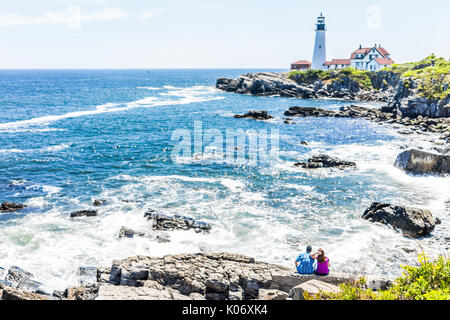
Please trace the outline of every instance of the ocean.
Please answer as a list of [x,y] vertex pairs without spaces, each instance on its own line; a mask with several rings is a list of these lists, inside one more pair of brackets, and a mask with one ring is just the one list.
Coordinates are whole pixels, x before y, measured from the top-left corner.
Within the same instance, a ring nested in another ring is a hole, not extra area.
[[[241,74],[260,70],[4,70],[0,72],[0,200],[27,204],[27,208],[20,211],[0,214],[0,267],[18,266],[33,273],[36,279],[52,289],[63,289],[78,282],[77,269],[82,266],[110,266],[112,260],[137,255],[160,256],[179,253],[212,252],[242,253],[263,261],[293,267],[295,258],[310,244],[315,249],[322,247],[330,259],[332,271],[400,276],[402,264],[414,264],[422,249],[431,256],[448,252],[450,193],[450,178],[410,176],[392,166],[397,156],[404,148],[413,147],[431,151],[437,138],[430,134],[400,135],[398,127],[383,125],[360,119],[308,118],[294,119],[294,124],[284,124],[283,113],[291,106],[319,107],[334,110],[356,102],[332,100],[304,100],[276,97],[256,97],[223,92],[214,88],[218,77],[234,78]],[[241,129],[245,132],[279,132],[279,157],[270,161],[216,161],[217,150],[205,143],[201,156],[172,156],[177,143],[172,136],[178,129],[193,133],[195,123],[201,123],[203,129],[221,133]],[[430,237],[419,240],[408,239],[389,227],[371,223],[360,218],[363,212],[374,201],[426,208],[442,220]],[[118,239],[119,230],[123,226],[152,235],[157,234],[143,215],[149,209],[169,215],[179,214],[212,224],[212,232],[175,231],[167,232],[171,242],[161,244],[150,237]],[[356,169],[329,169],[309,170],[295,167],[294,163],[323,153],[357,163]],[[106,200],[97,217],[73,219],[69,217],[72,211],[91,209],[94,199]],[[274,118],[267,122],[232,117],[250,110],[267,110]],[[358,105],[381,107],[377,104],[357,102]]]

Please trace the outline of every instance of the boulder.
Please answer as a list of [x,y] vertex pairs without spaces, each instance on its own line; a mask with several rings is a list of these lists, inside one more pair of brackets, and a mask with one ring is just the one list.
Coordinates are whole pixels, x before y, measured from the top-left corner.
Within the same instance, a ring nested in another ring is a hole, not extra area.
[[177,215],[171,216],[166,215],[157,213],[153,210],[150,209],[149,211],[145,213],[145,217],[153,222],[153,230],[186,230],[193,229],[196,233],[203,232],[209,232],[211,229],[211,225],[206,223],[197,221],[189,217]]
[[94,206],[98,206],[96,207],[101,206],[102,206],[106,204],[106,200],[94,200],[93,205]]
[[70,215],[71,218],[84,217],[91,217],[98,216],[98,211],[96,210],[82,210],[80,211],[72,212]]
[[0,205],[0,211],[3,212],[8,212],[17,211],[23,209],[27,207],[26,205],[10,202],[2,202]]
[[8,271],[3,282],[7,286],[18,289],[25,291],[34,292],[44,292],[43,284],[35,280],[33,274],[20,268],[16,266],[11,266]]
[[362,218],[373,222],[377,222],[391,226],[402,231],[404,235],[416,238],[428,235],[434,230],[436,224],[436,220],[428,210],[380,203],[375,202],[363,213]]
[[289,294],[285,292],[278,290],[263,289],[259,290],[258,300],[286,300],[289,298]]
[[241,115],[235,115],[234,118],[246,118],[258,120],[268,120],[273,118],[273,116],[269,115],[267,111],[249,111],[248,113]]
[[417,174],[421,175],[426,174],[439,175],[443,175],[450,174],[450,155],[440,155],[422,151],[416,149],[412,149],[403,152],[399,154],[396,160],[394,165],[398,168],[404,170],[409,173]]
[[340,288],[334,285],[324,282],[317,280],[310,280],[295,287],[290,290],[290,295],[293,300],[304,300],[304,293],[307,293],[311,295],[315,295],[321,293],[340,293]]
[[134,236],[138,236],[140,237],[145,236],[145,233],[139,232],[137,232],[131,229],[124,227],[122,227],[119,232],[119,238],[133,238]]
[[304,168],[310,169],[325,168],[331,168],[335,167],[338,168],[355,167],[356,163],[353,162],[343,161],[336,158],[333,158],[327,155],[318,155],[320,156],[315,156],[309,159],[308,161],[304,162],[300,162],[293,164],[296,166],[300,166]]

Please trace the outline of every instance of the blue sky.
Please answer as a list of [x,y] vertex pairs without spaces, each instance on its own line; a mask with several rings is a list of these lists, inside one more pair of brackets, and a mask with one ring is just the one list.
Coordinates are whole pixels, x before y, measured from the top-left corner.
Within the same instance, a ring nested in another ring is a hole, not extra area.
[[322,10],[327,19],[327,58],[348,58],[353,50],[361,44],[366,47],[381,43],[389,52],[397,63],[418,60],[432,53],[449,58],[450,2],[446,0],[410,1],[404,0],[340,0],[307,1],[303,0],[192,0],[188,1],[174,0],[17,0],[0,2],[0,35],[2,42],[0,53],[0,68],[288,68],[290,63],[302,59],[312,60],[315,20]]

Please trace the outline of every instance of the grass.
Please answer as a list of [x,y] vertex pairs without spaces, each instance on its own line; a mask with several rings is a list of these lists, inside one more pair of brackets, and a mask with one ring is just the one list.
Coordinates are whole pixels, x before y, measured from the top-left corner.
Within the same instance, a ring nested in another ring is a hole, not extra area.
[[358,70],[354,68],[349,67],[344,69],[327,71],[319,70],[295,71],[291,71],[289,74],[289,78],[295,80],[300,83],[313,83],[318,80],[323,81],[331,80],[332,83],[344,83],[348,79],[352,80],[358,83],[362,87],[366,89],[373,89],[372,83],[370,79],[371,72],[362,70]]
[[450,261],[448,257],[441,256],[432,262],[426,255],[422,254],[419,257],[419,266],[415,267],[407,266],[402,267],[404,271],[402,276],[396,280],[392,287],[387,290],[376,291],[369,289],[365,289],[365,278],[361,279],[354,284],[344,284],[340,286],[341,291],[338,293],[320,293],[316,295],[311,295],[305,292],[303,297],[307,300],[450,300]]

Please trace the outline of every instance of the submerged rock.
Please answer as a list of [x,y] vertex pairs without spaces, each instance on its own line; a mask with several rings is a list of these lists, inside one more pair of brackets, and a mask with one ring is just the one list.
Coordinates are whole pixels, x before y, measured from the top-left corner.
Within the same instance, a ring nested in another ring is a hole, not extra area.
[[27,207],[26,205],[10,202],[4,202],[0,204],[0,211],[2,212],[6,212],[17,211],[23,209]]
[[426,152],[415,149],[412,149],[407,151],[403,152],[398,156],[394,165],[398,168],[404,170],[409,173],[418,174],[424,174],[443,175],[450,174],[450,155],[440,155]]
[[353,162],[343,161],[336,158],[333,158],[327,155],[318,155],[320,156],[315,156],[309,159],[308,161],[295,163],[295,166],[300,166],[304,168],[310,169],[325,168],[330,168],[335,167],[339,168],[354,167],[357,165]]
[[361,218],[374,222],[379,222],[393,227],[402,231],[404,235],[416,238],[428,235],[434,230],[437,221],[428,210],[408,207],[398,206],[374,202],[363,214]]
[[106,200],[94,200],[93,205],[94,206],[98,206],[96,207],[101,206],[102,206],[106,204]]
[[152,220],[154,230],[185,230],[194,229],[197,233],[202,232],[209,232],[211,229],[211,225],[203,222],[199,222],[191,218],[183,216],[178,215],[170,216],[162,214],[157,213],[153,210],[149,210],[145,215],[148,220]]
[[72,212],[70,215],[71,218],[84,217],[91,217],[98,216],[98,211],[96,210],[82,210],[80,211]]
[[119,232],[119,238],[133,238],[134,236],[138,236],[140,237],[145,236],[145,233],[139,232],[137,232],[131,229],[124,227],[122,227]]
[[246,118],[258,120],[268,120],[273,118],[273,116],[269,115],[267,111],[249,111],[249,112],[243,115],[235,115],[234,118]]

